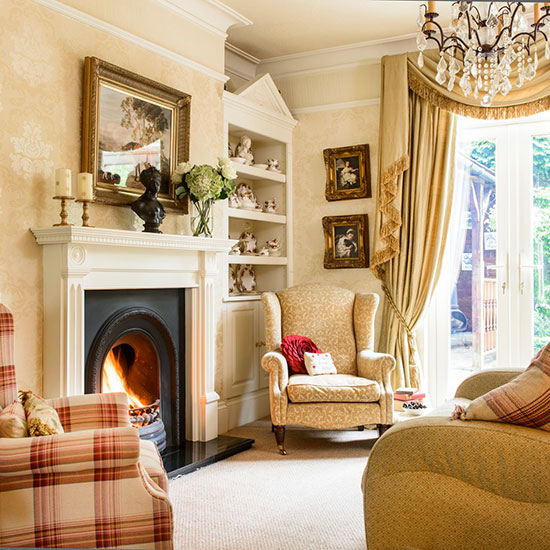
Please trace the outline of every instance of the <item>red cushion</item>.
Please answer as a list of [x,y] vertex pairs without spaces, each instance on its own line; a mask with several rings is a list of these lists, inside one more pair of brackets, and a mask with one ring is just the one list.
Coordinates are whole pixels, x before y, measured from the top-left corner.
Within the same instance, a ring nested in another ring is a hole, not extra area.
[[319,353],[323,353],[312,340],[306,337],[297,335],[290,335],[283,338],[281,342],[281,350],[288,363],[290,369],[295,373],[308,374],[305,366],[304,357],[304,352]]

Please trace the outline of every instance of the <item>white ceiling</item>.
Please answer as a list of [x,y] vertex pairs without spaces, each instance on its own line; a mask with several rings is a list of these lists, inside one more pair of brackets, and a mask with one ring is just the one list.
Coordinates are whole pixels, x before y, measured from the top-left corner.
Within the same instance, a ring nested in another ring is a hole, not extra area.
[[[223,2],[252,21],[252,26],[229,28],[228,42],[262,60],[269,58],[346,45],[350,44],[388,39],[411,34],[417,31],[418,6],[423,2],[414,0],[398,1],[354,0],[223,0]],[[442,19],[449,20],[451,2],[438,1],[437,7]]]

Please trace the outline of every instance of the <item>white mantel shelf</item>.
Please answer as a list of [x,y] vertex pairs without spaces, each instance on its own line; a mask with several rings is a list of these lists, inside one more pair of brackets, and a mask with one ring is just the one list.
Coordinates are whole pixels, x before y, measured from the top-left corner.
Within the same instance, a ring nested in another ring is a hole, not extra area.
[[217,316],[225,274],[225,257],[236,241],[232,240],[87,227],[60,226],[31,229],[43,253],[44,332],[43,345],[43,389],[46,397],[84,394],[85,347],[84,334],[86,292],[96,290],[185,288],[186,326],[186,408],[186,438],[196,441],[208,441],[218,436],[218,395],[214,389]]
[[219,239],[169,234],[161,234],[78,226],[56,226],[58,227],[35,228],[31,230],[39,245],[66,244],[77,244],[123,246],[145,248],[170,249],[177,249],[193,251],[228,252],[237,241],[226,239]]

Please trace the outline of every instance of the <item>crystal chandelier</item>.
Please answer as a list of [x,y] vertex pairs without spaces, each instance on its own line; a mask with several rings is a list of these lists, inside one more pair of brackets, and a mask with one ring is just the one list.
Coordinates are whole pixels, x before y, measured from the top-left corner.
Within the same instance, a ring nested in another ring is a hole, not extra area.
[[538,65],[536,43],[540,36],[545,42],[545,58],[550,60],[550,3],[533,3],[534,24],[529,24],[527,17],[527,9],[522,2],[487,2],[455,1],[452,5],[452,21],[449,29],[443,29],[437,21],[436,1],[421,5],[419,10],[417,44],[419,52],[418,65],[422,68],[424,64],[423,53],[431,39],[436,42],[440,52],[440,58],[437,68],[436,81],[441,85],[447,84],[447,90],[452,91],[457,79],[465,96],[472,94],[484,106],[490,106],[496,95],[506,96],[511,90],[513,85],[510,77],[514,64],[517,71],[515,84],[518,88],[535,77]]

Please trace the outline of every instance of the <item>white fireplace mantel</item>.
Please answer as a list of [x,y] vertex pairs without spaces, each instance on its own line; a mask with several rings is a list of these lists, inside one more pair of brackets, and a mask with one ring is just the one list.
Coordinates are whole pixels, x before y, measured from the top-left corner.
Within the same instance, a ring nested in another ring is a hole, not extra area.
[[235,241],[187,236],[156,234],[88,227],[61,226],[31,229],[38,244],[43,246],[44,335],[43,358],[43,384],[45,397],[84,394],[84,323],[85,291],[103,289],[188,288],[190,321],[186,337],[190,347],[186,367],[190,371],[186,391],[191,419],[187,431],[187,438],[197,441],[206,441],[217,437],[218,395],[214,390],[217,289],[222,287],[221,256],[228,253]]

